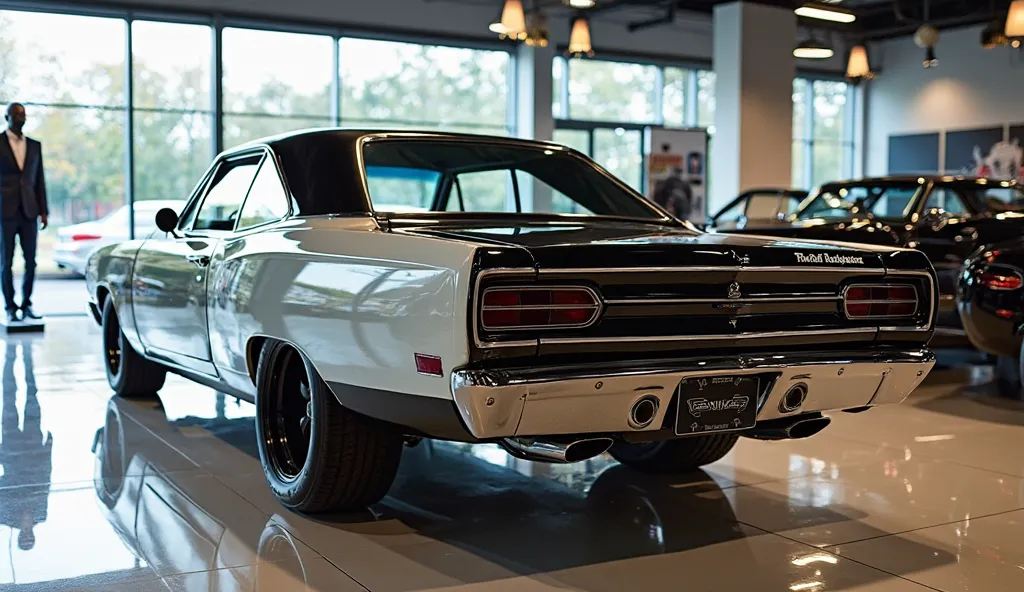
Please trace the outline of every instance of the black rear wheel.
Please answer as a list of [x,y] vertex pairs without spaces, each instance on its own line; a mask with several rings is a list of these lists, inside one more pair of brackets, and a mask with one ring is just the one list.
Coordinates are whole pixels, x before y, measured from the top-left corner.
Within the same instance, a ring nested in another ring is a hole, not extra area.
[[260,456],[268,485],[282,504],[297,511],[316,513],[361,508],[377,502],[387,494],[396,475],[403,448],[403,436],[392,426],[343,408],[308,360],[294,348],[281,342],[268,341],[260,353],[257,369],[257,413],[256,422]]
[[102,321],[102,334],[104,362],[108,383],[117,396],[130,398],[154,396],[162,387],[166,378],[166,368],[151,361],[138,354],[127,340],[121,328],[118,316],[113,304],[113,298],[108,296],[103,306]]
[[631,444],[624,442],[615,442],[608,452],[619,462],[636,470],[651,473],[683,473],[693,471],[723,458],[731,450],[738,440],[738,433],[725,433],[694,436],[657,442]]

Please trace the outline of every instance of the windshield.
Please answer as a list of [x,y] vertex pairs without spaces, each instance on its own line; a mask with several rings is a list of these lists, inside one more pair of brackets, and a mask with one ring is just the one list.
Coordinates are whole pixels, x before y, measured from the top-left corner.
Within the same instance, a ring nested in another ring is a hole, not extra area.
[[397,213],[442,212],[565,214],[624,217],[663,221],[668,219],[648,201],[582,158],[566,150],[488,142],[401,139],[368,142],[363,148],[363,160],[368,190],[374,210]]
[[873,217],[887,219],[901,219],[909,217],[922,186],[915,183],[875,183],[868,184],[824,185],[815,195],[804,202],[796,213],[796,219],[806,219],[819,218],[831,220],[848,220],[858,217]]

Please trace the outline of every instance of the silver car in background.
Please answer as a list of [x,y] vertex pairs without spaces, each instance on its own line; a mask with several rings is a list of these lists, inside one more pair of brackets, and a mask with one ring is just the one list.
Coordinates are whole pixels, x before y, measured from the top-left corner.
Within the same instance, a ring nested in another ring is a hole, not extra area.
[[[124,241],[129,239],[129,207],[125,205],[97,220],[64,226],[57,231],[57,241],[54,246],[53,257],[58,268],[70,271],[78,275],[84,275],[88,257],[96,250],[104,246]],[[145,238],[155,230],[154,218],[156,212],[163,208],[170,208],[180,211],[185,202],[180,200],[148,200],[135,202],[135,238]]]

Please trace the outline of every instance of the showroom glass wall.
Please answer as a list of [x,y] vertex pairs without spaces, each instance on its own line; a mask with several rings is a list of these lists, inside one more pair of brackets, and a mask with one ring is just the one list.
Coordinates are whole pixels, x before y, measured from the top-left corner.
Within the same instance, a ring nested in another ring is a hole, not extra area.
[[849,178],[853,172],[855,146],[853,141],[854,93],[852,86],[840,80],[824,79],[795,78],[793,88],[793,161],[792,182],[795,188],[811,189],[825,182]]
[[[441,42],[364,38],[333,30],[279,30],[257,22],[226,22],[215,26],[212,17],[198,19],[161,14],[151,18],[101,9],[76,14],[0,9],[0,105],[19,100],[28,108],[27,134],[43,142],[52,227],[41,234],[37,260],[40,272],[55,271],[54,248],[76,237],[128,238],[128,196],[135,202],[135,235],[151,232],[153,200],[185,200],[217,151],[255,138],[301,128],[341,125],[387,128],[425,128],[506,135],[514,129],[511,89],[512,57],[506,44],[445,45]],[[75,228],[60,240],[58,234],[71,224],[99,221]]]
[[555,141],[571,146],[589,155],[610,171],[638,190],[643,191],[644,170],[643,155],[643,128],[647,126],[685,127],[706,127],[714,134],[714,73],[707,70],[662,64],[642,63],[625,60],[570,59],[556,56],[553,66],[553,112],[556,122]]

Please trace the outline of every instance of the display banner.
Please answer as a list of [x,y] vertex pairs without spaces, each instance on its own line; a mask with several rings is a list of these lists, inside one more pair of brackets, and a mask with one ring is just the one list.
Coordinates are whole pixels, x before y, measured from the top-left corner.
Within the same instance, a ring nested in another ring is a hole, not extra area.
[[667,210],[677,218],[700,224],[706,223],[707,167],[707,155],[708,137],[705,129],[669,129],[650,127],[648,131],[646,156],[647,170],[647,197]]

